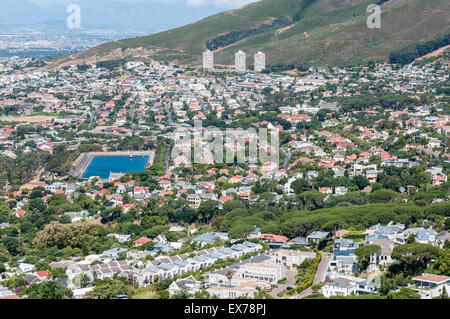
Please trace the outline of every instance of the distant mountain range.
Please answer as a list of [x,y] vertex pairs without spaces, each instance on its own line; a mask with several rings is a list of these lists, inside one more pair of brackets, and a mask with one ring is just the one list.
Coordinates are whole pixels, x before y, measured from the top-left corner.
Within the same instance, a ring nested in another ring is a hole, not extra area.
[[[224,10],[214,5],[206,5],[196,6],[188,5],[186,0],[137,1],[125,0],[55,0],[51,1],[39,0],[1,0],[0,24],[27,25],[45,23],[49,21],[58,21],[65,22],[70,13],[67,13],[67,5],[74,3],[81,7],[82,28],[112,28],[116,30],[125,29],[139,29],[148,33],[156,32],[184,25]],[[35,2],[49,3],[45,6],[36,4]]]
[[[215,50],[215,63],[223,65],[232,65],[234,61],[234,53],[238,50],[243,50],[252,55],[260,50],[266,53],[269,65],[305,63],[311,65],[325,65],[348,64],[380,60],[387,60],[391,52],[408,45],[431,40],[450,33],[450,1],[445,0],[262,0],[241,8],[216,14],[192,24],[148,36],[111,42],[72,56],[58,60],[54,65],[81,63],[93,63],[101,60],[143,58],[172,62],[177,64],[197,66],[201,65],[201,52],[207,48]],[[381,28],[368,29],[366,20],[370,16],[366,8],[373,3],[381,4]]]

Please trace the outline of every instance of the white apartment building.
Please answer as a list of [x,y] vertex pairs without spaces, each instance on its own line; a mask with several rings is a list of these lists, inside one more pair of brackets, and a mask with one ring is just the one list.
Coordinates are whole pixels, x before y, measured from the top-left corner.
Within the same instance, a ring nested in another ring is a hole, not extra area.
[[263,282],[271,284],[276,284],[277,282],[285,277],[286,270],[284,266],[280,264],[256,263],[248,263],[240,266],[236,273],[237,278],[241,278],[252,279],[259,282]]
[[257,72],[262,72],[266,67],[266,58],[265,53],[261,52],[259,52],[254,55],[254,71]]
[[273,255],[276,264],[281,264],[286,267],[296,268],[298,266],[302,264],[304,260],[308,259],[312,259],[316,258],[316,253],[312,252],[298,251],[292,250],[283,249],[276,251]]
[[246,72],[246,53],[242,51],[239,51],[235,53],[235,68],[236,72]]
[[204,52],[203,53],[203,69],[206,70],[213,70],[214,68],[214,54],[212,51],[208,50]]

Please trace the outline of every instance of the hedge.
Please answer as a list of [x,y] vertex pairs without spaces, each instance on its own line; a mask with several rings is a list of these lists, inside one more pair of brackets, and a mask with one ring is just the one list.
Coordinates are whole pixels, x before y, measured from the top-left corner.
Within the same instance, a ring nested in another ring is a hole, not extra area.
[[314,278],[317,272],[322,256],[320,253],[318,253],[315,260],[314,267],[313,265],[314,270],[312,274],[309,279],[300,285],[296,288],[297,293],[300,293],[312,286],[314,281]]

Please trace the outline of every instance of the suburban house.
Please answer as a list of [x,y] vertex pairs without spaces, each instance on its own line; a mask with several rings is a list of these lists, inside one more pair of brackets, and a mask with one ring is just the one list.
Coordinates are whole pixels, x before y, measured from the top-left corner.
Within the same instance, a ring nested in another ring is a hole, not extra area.
[[348,188],[346,187],[340,186],[335,188],[335,195],[338,196],[342,196],[347,194],[348,192]]
[[450,232],[448,231],[442,231],[441,233],[437,234],[435,238],[436,242],[436,245],[440,247],[441,248],[443,248],[446,241],[450,241]]
[[395,225],[396,224],[390,224],[385,226],[378,224],[373,226],[368,229],[368,235],[366,238],[365,243],[368,244],[372,243],[375,239],[388,239],[393,241],[397,244],[402,244],[406,241],[403,235],[404,225],[399,224]]
[[357,261],[357,257],[353,254],[349,254],[351,255],[345,255],[341,256],[337,255],[333,255],[331,260],[330,261],[329,268],[331,273],[331,277],[335,277],[341,275],[352,275],[359,270]]
[[138,239],[133,242],[133,247],[139,247],[150,242],[152,242],[152,240],[146,237],[142,237]]
[[200,205],[202,200],[200,196],[196,194],[192,194],[188,196],[187,195],[187,200],[190,204],[191,207],[196,209],[199,208]]
[[368,268],[368,272],[374,270],[380,266],[380,265],[387,266],[394,262],[393,261],[391,257],[392,252],[395,246],[395,242],[391,240],[387,239],[377,239],[372,242],[373,245],[378,245],[381,249],[381,253],[379,254],[372,255],[370,259],[370,264]]
[[448,295],[450,287],[450,277],[441,275],[429,274],[426,273],[420,276],[413,277],[414,286],[409,287],[416,290],[420,294],[422,299],[431,299],[440,296],[442,293],[445,286]]
[[403,238],[405,242],[411,234],[416,236],[415,241],[420,243],[427,244],[436,245],[436,237],[438,234],[436,231],[431,228],[426,229],[422,227],[417,227],[413,228],[409,228],[404,231],[402,235]]
[[375,294],[376,290],[374,286],[369,283],[367,279],[360,278],[349,276],[338,276],[338,277],[331,279],[324,283],[323,287],[321,288],[321,292],[324,296],[328,298],[332,296],[349,296],[353,294],[360,295]]
[[289,240],[287,237],[279,235],[269,234],[261,234],[258,238],[268,243],[269,247],[274,248],[280,248],[286,246]]
[[316,257],[316,253],[312,252],[299,251],[293,250],[281,249],[273,252],[273,258],[276,264],[281,264],[285,267],[289,267],[295,269],[299,266],[307,259],[313,259]]
[[121,243],[123,243],[129,241],[131,239],[131,235],[127,234],[118,234],[113,233],[106,235],[109,237],[114,237]]
[[314,231],[309,235],[305,238],[309,241],[313,242],[318,243],[322,240],[328,237],[330,234],[329,232],[319,231]]
[[265,287],[265,284],[256,282],[252,280],[242,280],[238,285],[232,286],[224,284],[214,284],[210,286],[206,289],[211,295],[215,296],[220,299],[226,299],[247,298],[252,298],[256,296],[258,292],[257,288]]
[[292,239],[289,244],[294,247],[309,247],[309,243],[305,238],[301,237],[297,237],[297,238]]
[[0,299],[21,299],[18,296],[7,288],[4,287],[0,285]]
[[256,227],[254,231],[250,232],[248,238],[251,239],[255,239],[259,238],[259,237],[261,234],[261,229],[260,227]]
[[34,265],[26,263],[20,263],[18,270],[23,274],[28,274],[34,271],[35,267]]
[[194,242],[198,242],[203,246],[207,244],[212,244],[216,242],[218,240],[227,241],[228,239],[228,234],[226,233],[216,232],[214,232],[210,233],[205,233],[198,236],[191,240]]
[[335,240],[335,241],[333,249],[333,254],[336,256],[348,256],[352,255],[357,247],[359,247],[360,243],[349,239],[343,239],[339,238]]
[[112,259],[110,260],[115,260],[121,256],[121,255],[126,253],[127,251],[127,249],[121,248],[117,247],[119,248],[114,248],[107,250],[102,253],[101,257],[106,259],[107,258]]
[[203,286],[202,282],[195,280],[194,276],[189,276],[189,277],[176,280],[170,285],[168,289],[170,294],[170,296],[172,296],[183,291],[185,291],[190,294],[195,294]]

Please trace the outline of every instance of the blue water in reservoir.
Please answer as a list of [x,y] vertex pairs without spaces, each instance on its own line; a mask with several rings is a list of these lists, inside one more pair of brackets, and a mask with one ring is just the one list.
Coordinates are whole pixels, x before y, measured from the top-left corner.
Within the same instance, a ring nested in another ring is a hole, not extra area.
[[136,155],[132,159],[128,156],[102,156],[94,157],[90,164],[87,168],[82,177],[83,178],[89,178],[93,176],[98,176],[103,179],[108,179],[110,175],[110,172],[115,173],[126,173],[134,171],[139,172],[145,170],[147,163],[149,159],[149,156]]

